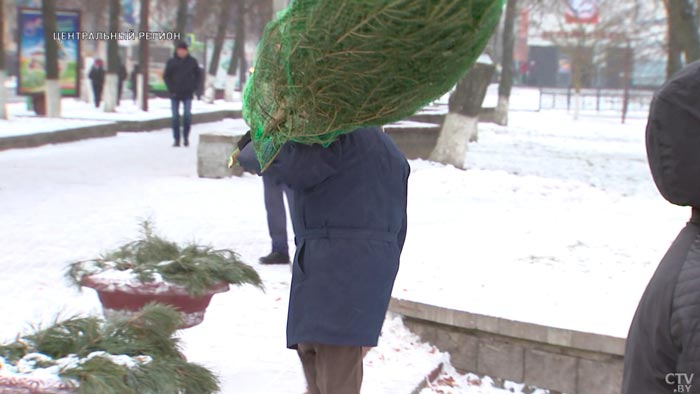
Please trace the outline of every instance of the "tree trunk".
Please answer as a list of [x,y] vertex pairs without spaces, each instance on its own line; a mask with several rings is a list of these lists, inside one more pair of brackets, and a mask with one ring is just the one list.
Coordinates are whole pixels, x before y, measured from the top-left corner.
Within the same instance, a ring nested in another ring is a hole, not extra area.
[[682,68],[682,56],[683,52],[677,36],[677,31],[672,26],[671,22],[671,18],[669,16],[668,23],[668,50],[667,67],[666,72],[668,80],[677,72]]
[[241,46],[245,47],[244,43],[245,37],[245,23],[246,13],[245,0],[236,0],[237,9],[236,12],[236,25],[234,46],[232,50],[227,73],[225,91],[225,101],[233,101],[234,99],[235,84],[236,80],[235,75],[240,74],[239,70]]
[[[7,95],[5,86],[5,82],[7,78],[7,75],[5,63],[5,50],[3,45],[0,49],[0,119],[7,119],[7,112],[6,107]],[[4,31],[5,27],[4,8],[4,0],[0,0],[0,44],[4,44]]]
[[241,11],[238,20],[239,30],[237,30],[237,41],[240,41],[240,45],[238,46],[237,55],[239,62],[239,82],[241,90],[247,81],[248,71],[248,65],[245,52],[246,34],[246,18],[247,8],[244,0],[240,0],[241,4]]
[[580,42],[574,50],[573,56],[569,57],[572,59],[572,83],[574,90],[574,120],[578,120],[580,115],[581,105],[581,91],[583,83],[583,71],[584,63],[583,59],[584,57],[583,53],[584,49]]
[[[685,60],[686,64],[690,63],[696,60],[700,59],[700,35],[698,31],[698,24],[695,18],[694,9],[694,5],[688,0],[666,0],[664,3],[667,10],[669,31],[676,29],[673,34],[685,55]],[[671,49],[671,45],[669,45],[669,50]]]
[[[103,93],[104,101],[104,112],[115,112],[117,104],[118,74],[120,63],[118,41],[114,39],[108,40],[107,63],[107,68]],[[121,0],[110,0],[109,7],[109,32],[119,32],[119,22],[121,10]]]
[[60,117],[61,113],[61,94],[59,81],[58,58],[58,52],[57,43],[53,37],[53,32],[57,31],[56,14],[56,0],[42,0],[42,17],[44,25],[44,30],[46,65],[46,77],[45,92],[46,116],[51,117]]
[[465,162],[469,142],[476,140],[478,129],[478,119],[487,90],[495,68],[492,64],[477,63],[457,85],[449,100],[449,112],[443,124],[442,129],[435,148],[431,155],[431,159],[445,164],[449,164],[461,169],[466,169]]
[[228,24],[231,2],[230,0],[220,0],[219,9],[219,22],[215,36],[213,52],[206,78],[205,91],[205,102],[213,103],[215,96],[215,83],[220,61],[220,57],[226,33],[226,28]]
[[[148,41],[144,38],[142,38],[139,44],[139,61],[140,77],[137,77],[137,83],[139,84],[138,95],[138,99],[140,103],[140,107],[142,111],[148,111],[149,83],[149,46]],[[140,31],[148,31],[149,25],[149,12],[150,0],[141,0],[140,21]]]
[[495,120],[497,124],[504,126],[508,124],[509,103],[513,82],[513,64],[515,40],[514,31],[515,18],[517,14],[517,0],[508,0],[504,21],[502,61],[501,63],[502,71],[499,86],[499,95],[498,102],[495,114]]
[[188,7],[187,0],[178,0],[178,5],[176,19],[176,27],[175,31],[179,33],[182,39],[186,38],[185,37],[187,25],[187,19]]

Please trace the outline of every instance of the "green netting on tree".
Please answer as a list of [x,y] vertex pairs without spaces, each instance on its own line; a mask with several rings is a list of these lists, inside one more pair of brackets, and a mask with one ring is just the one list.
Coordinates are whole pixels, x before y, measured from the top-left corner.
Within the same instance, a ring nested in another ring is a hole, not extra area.
[[499,20],[504,0],[293,0],[290,6],[268,25],[258,50],[254,74],[245,88],[243,114],[249,126],[258,159],[264,170],[286,141],[328,145],[340,135],[362,126],[379,126],[405,118],[450,90],[474,63],[485,47]]

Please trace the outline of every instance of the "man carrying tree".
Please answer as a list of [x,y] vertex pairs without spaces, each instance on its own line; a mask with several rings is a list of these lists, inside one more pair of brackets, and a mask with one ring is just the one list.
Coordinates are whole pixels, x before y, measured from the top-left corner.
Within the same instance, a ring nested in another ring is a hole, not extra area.
[[[297,350],[306,376],[309,394],[359,394],[363,378],[363,357],[367,348],[376,346],[388,306],[406,235],[407,183],[410,171],[408,163],[391,139],[378,128],[362,128],[341,136],[326,148],[319,144],[309,145],[287,141],[264,175],[290,186],[294,194],[291,206],[297,249],[294,261],[287,326],[287,347]],[[239,143],[238,161],[245,169],[261,171],[248,133]]]
[[181,139],[180,126],[180,115],[179,113],[180,103],[183,107],[183,123],[182,136],[184,140],[184,146],[189,146],[189,137],[191,125],[191,107],[193,96],[200,82],[201,73],[198,61],[189,54],[187,42],[179,42],[176,47],[175,55],[167,62],[163,77],[171,98],[172,116],[172,126],[174,142],[173,147],[179,147]]

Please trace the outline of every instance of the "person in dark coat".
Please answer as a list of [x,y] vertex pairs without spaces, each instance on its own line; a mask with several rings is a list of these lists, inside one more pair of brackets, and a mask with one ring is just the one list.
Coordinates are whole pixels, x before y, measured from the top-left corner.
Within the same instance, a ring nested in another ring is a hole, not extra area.
[[91,82],[95,103],[95,107],[99,107],[100,105],[102,93],[104,85],[105,77],[104,62],[100,59],[96,59],[93,64],[88,75]]
[[134,103],[136,103],[137,99],[138,99],[137,95],[138,89],[138,75],[140,72],[140,68],[139,64],[135,64],[130,76],[130,86],[132,93]]
[[173,146],[179,147],[181,138],[180,129],[180,121],[179,108],[181,103],[183,107],[183,125],[182,136],[184,140],[184,145],[189,147],[189,137],[191,125],[191,107],[193,95],[199,85],[201,76],[200,68],[197,61],[189,54],[187,43],[181,42],[176,45],[176,53],[166,64],[163,78],[171,98],[172,118],[172,126],[174,141]]
[[[407,185],[410,169],[408,163],[391,139],[378,128],[363,128],[344,135],[327,147],[289,142],[284,145],[276,159],[265,172],[288,185],[294,192],[292,211],[295,233],[296,253],[294,258],[287,326],[287,347],[298,351],[307,380],[309,394],[359,394],[362,381],[362,361],[365,348],[376,346],[388,306],[406,235],[407,223]],[[240,140],[238,161],[244,168],[260,171],[251,143],[246,145],[247,138]]]
[[121,100],[122,93],[124,81],[125,81],[128,75],[127,70],[124,64],[120,62],[119,64],[118,73],[118,80],[117,101],[117,105],[119,105]]
[[628,335],[624,363],[623,394],[700,393],[700,62],[695,62],[686,67],[663,86],[653,100],[646,133],[648,159],[654,180],[663,197],[673,204],[692,207],[691,219],[680,233],[657,268],[640,301]]
[[284,196],[286,195],[288,205],[291,207],[293,203],[293,193],[285,184],[281,182],[275,177],[263,172],[264,201],[267,215],[268,230],[272,242],[271,253],[260,258],[260,263],[264,265],[284,265],[290,263],[287,230],[287,215],[284,203]]

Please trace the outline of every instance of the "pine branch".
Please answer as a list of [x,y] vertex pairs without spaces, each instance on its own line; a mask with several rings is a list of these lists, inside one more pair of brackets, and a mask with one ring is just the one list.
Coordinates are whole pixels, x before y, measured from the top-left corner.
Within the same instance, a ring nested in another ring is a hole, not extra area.
[[[178,344],[174,334],[181,322],[179,312],[170,306],[150,304],[134,315],[106,320],[91,317],[81,318],[77,317],[57,322],[49,327],[41,329],[12,343],[0,345],[0,355],[11,363],[16,363],[28,353],[43,353],[55,360],[77,356],[81,362],[71,364],[60,371],[60,377],[69,381],[79,382],[77,394],[171,394],[175,393],[190,394],[211,394],[219,391],[218,379],[212,372],[196,364],[189,363],[182,358]],[[122,365],[109,356],[128,356],[139,362],[135,365]],[[58,365],[49,361],[46,366],[38,362],[37,367]]]
[[209,246],[191,244],[183,247],[155,235],[152,223],[147,221],[142,223],[142,238],[128,243],[98,259],[72,263],[69,267],[66,275],[73,284],[81,287],[84,277],[110,269],[123,271],[131,268],[139,281],[143,283],[153,282],[157,273],[167,282],[184,286],[192,296],[200,296],[217,284],[223,282],[233,285],[251,284],[262,289],[262,281],[255,269],[241,261],[239,255],[230,249],[216,250]]

